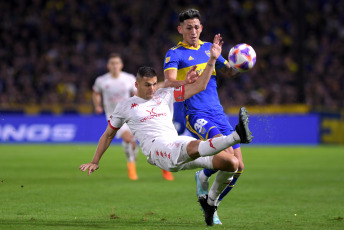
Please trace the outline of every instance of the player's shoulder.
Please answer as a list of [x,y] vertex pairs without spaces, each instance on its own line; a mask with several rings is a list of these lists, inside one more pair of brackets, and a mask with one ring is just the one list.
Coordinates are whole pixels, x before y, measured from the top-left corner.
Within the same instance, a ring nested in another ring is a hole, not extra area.
[[123,112],[127,109],[125,108],[129,108],[134,102],[135,104],[135,97],[136,96],[132,97],[126,99],[119,102],[118,103],[116,106],[116,110],[118,107],[118,110]]
[[155,93],[155,96],[159,96],[160,98],[164,98],[168,95],[172,95],[173,92],[175,88],[171,87],[165,87],[167,88],[162,88],[158,89]]
[[208,47],[212,45],[212,43],[207,41],[200,41],[200,45],[203,46]]
[[124,80],[124,81],[130,83],[128,82],[132,83],[136,81],[136,77],[132,74],[127,72],[122,71],[121,74],[121,79]]
[[127,77],[131,78],[135,78],[136,77],[132,74],[124,71],[121,71],[121,74]]
[[105,73],[96,77],[96,81],[99,81],[110,78],[111,77],[109,72]]
[[179,49],[179,48],[183,46],[179,44],[176,45],[170,48],[168,52],[172,52]]

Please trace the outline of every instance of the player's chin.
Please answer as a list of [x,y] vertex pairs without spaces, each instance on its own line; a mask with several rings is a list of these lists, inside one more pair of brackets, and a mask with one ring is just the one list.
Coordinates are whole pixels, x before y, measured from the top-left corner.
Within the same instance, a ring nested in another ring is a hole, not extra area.
[[191,44],[193,45],[197,44],[198,40],[198,38],[191,38],[190,41]]
[[154,94],[149,94],[147,95],[146,96],[147,101],[148,100],[152,99]]

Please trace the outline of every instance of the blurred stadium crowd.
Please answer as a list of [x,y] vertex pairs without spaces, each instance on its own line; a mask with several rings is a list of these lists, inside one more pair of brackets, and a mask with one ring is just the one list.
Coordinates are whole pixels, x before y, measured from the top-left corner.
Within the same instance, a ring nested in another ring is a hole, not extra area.
[[253,46],[257,54],[257,62],[254,70],[233,80],[219,76],[219,94],[224,107],[240,105],[276,105],[304,103],[314,108],[324,106],[339,109],[344,106],[344,4],[338,0],[318,0],[310,1],[288,0],[242,0],[228,0],[224,1],[210,0],[178,0],[174,1],[152,0],[148,1],[126,0],[107,1],[103,0],[30,0],[26,1],[12,0],[0,2],[0,66],[0,107],[27,105],[62,104],[66,105],[91,104],[91,88],[96,77],[106,71],[107,56],[111,52],[117,52],[122,54],[125,66],[124,71],[135,74],[139,66],[150,65],[156,69],[160,79],[163,80],[163,65],[165,52],[182,39],[176,28],[178,24],[178,13],[182,10],[193,7],[201,11],[204,28],[200,40],[211,41],[215,33],[221,33],[224,41],[223,56],[227,58],[228,52],[233,45],[244,42]]

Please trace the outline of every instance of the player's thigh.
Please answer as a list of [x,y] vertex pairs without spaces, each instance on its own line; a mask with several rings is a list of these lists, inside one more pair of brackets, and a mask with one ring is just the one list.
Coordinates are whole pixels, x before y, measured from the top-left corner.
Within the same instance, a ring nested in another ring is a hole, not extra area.
[[192,136],[198,139],[202,140],[206,140],[220,134],[222,134],[221,132],[216,125],[212,120],[212,119],[204,115],[193,115],[189,114],[191,115],[187,115],[186,125],[187,129],[191,132]]
[[187,146],[190,141],[196,140],[192,137],[184,136],[178,136],[174,138],[156,138],[151,147],[150,152],[149,163],[153,164],[165,170],[170,171],[179,171],[182,165],[188,162],[192,161],[192,160],[187,153]]

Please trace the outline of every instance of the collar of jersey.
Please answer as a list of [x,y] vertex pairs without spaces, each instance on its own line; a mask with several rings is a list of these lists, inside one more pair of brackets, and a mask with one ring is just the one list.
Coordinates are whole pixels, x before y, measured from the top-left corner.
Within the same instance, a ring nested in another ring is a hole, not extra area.
[[193,47],[194,46],[189,46],[189,45],[182,42],[179,42],[178,45],[188,49],[192,49],[197,50],[201,47],[200,46],[204,44],[204,41],[203,43],[200,39],[199,42],[199,44],[197,48]]

